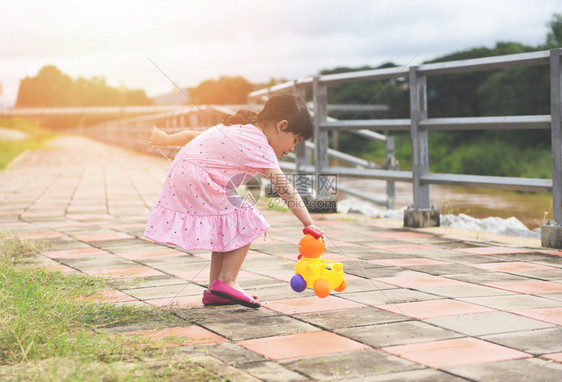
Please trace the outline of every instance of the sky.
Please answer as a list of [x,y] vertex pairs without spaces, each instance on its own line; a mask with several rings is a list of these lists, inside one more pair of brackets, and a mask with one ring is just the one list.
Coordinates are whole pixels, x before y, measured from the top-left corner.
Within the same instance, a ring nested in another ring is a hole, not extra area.
[[252,82],[266,82],[271,78],[295,79],[316,74],[322,70],[343,66],[352,67],[367,65],[376,66],[390,61],[400,65],[415,65],[446,54],[476,47],[493,47],[497,41],[512,41],[534,46],[545,42],[549,22],[554,13],[562,13],[562,5],[559,0],[324,0],[199,0],[195,1],[99,0],[86,2],[66,0],[1,0],[0,5],[0,79],[1,88],[0,106],[9,107],[15,102],[20,80],[27,76],[32,77],[45,65],[54,65],[73,78],[104,77],[110,86],[144,89],[150,97],[171,91],[174,85],[150,62],[149,57],[181,87],[195,86],[206,79],[217,79],[222,75],[234,76],[241,75]]

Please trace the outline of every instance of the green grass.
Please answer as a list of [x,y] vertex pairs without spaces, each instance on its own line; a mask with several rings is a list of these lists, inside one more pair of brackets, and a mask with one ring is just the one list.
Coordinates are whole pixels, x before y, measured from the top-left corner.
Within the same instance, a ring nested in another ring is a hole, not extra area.
[[28,138],[21,140],[3,140],[0,136],[0,170],[6,169],[10,162],[26,150],[33,150],[43,148],[45,143],[46,142],[56,136],[54,133],[40,126],[36,123],[18,118],[13,118],[9,119],[0,119],[0,127],[3,127],[21,131],[28,134]]
[[143,337],[119,336],[113,335],[100,329],[136,323],[156,322],[168,327],[178,320],[170,312],[128,305],[118,305],[88,301],[85,297],[111,287],[105,279],[80,275],[64,274],[28,266],[30,255],[43,249],[47,243],[38,241],[22,241],[12,234],[0,233],[0,380],[77,381],[117,381],[168,380],[172,379],[196,381],[221,380],[215,374],[201,366],[190,361],[185,355],[164,345],[175,342],[172,337],[160,342],[147,342]]

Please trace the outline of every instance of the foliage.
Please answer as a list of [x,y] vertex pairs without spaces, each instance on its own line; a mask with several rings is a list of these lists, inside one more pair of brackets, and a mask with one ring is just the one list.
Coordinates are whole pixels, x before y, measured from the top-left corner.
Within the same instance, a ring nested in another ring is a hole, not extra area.
[[0,119],[0,126],[7,128],[21,131],[28,134],[28,138],[21,140],[2,140],[0,137],[0,170],[6,168],[10,162],[24,151],[29,150],[38,149],[44,147],[44,143],[56,135],[48,130],[43,128],[36,123],[18,118],[12,118],[10,119]]
[[0,380],[87,381],[110,380],[114,381],[143,380],[190,380],[196,381],[219,380],[218,376],[191,362],[188,357],[168,349],[167,342],[175,343],[173,337],[161,342],[149,342],[141,337],[113,335],[100,329],[110,327],[150,322],[160,322],[165,325],[176,322],[176,318],[169,313],[152,308],[94,302],[86,298],[99,291],[110,289],[109,282],[101,278],[52,272],[28,266],[34,254],[44,249],[34,241],[21,240],[12,234],[0,232],[0,366]]
[[[448,75],[428,76],[428,117],[467,117],[509,115],[542,115],[550,113],[549,66],[536,66]],[[458,131],[438,132],[430,134],[429,151],[432,171],[439,172],[549,178],[551,174],[550,145],[550,130],[473,131]],[[339,119],[360,118],[409,118],[409,90],[406,82],[392,81],[386,83],[380,82],[343,84],[330,87],[328,93],[329,103],[357,103],[364,104],[376,96],[373,102],[387,104],[390,108],[388,115],[370,116],[345,116]],[[537,46],[529,46],[514,42],[499,42],[493,47],[479,47],[453,53],[425,62],[434,63],[529,52],[562,46],[562,15],[556,13],[548,24],[550,28],[544,43]],[[384,160],[384,145],[367,141],[350,133],[343,132],[338,134],[340,150],[373,159]],[[409,167],[411,147],[408,133],[393,133],[396,137],[396,156],[403,168]],[[338,68],[321,72],[325,74],[371,69],[371,67]],[[396,66],[390,63],[380,67]]]
[[253,90],[253,85],[244,78],[240,76],[234,77],[223,76],[216,80],[205,80],[196,87],[188,89],[192,99],[197,104],[229,104],[233,105],[246,103],[248,94]]
[[562,14],[554,14],[551,20],[548,24],[550,30],[547,34],[546,43],[544,49],[548,49],[562,46]]
[[37,75],[33,77],[27,77],[21,80],[16,103],[16,107],[66,107],[89,106],[120,106],[133,105],[140,106],[153,104],[153,100],[147,97],[144,90],[119,89],[106,85],[104,77],[95,77],[91,79],[79,78],[75,80],[63,73],[56,66],[48,65],[40,69]]

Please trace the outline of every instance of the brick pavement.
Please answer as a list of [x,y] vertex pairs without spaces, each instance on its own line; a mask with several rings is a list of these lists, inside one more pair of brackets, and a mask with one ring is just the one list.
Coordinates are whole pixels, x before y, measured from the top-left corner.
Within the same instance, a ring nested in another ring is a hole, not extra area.
[[[562,370],[562,251],[543,249],[534,241],[440,228],[403,230],[400,222],[341,214],[316,216],[317,222],[327,233],[330,248],[324,257],[343,262],[348,279],[348,289],[321,300],[308,290],[298,295],[287,285],[293,269],[282,259],[270,240],[255,240],[238,281],[250,294],[259,296],[265,307],[255,310],[238,306],[202,307],[201,296],[207,282],[209,253],[155,244],[141,238],[148,213],[157,199],[169,164],[165,159],[140,154],[77,136],[64,136],[51,142],[52,149],[25,153],[7,170],[0,173],[0,230],[11,230],[28,239],[48,238],[54,246],[34,258],[35,264],[66,272],[80,272],[112,279],[116,289],[100,292],[97,299],[118,304],[149,304],[160,307],[173,306],[178,319],[170,328],[159,327],[162,323],[149,322],[129,327],[110,328],[112,332],[144,334],[156,338],[172,335],[186,340],[175,345],[202,363],[228,374],[232,380],[297,381],[317,380],[404,381],[464,381],[468,380],[559,381]],[[301,234],[298,221],[291,214],[269,210],[263,202],[260,207],[272,226],[271,233],[283,254],[294,263]]]

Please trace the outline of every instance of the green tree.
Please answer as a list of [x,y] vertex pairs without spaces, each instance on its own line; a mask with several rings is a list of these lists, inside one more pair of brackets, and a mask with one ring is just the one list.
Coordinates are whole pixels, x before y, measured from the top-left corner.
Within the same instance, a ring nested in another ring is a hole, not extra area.
[[16,103],[16,107],[30,107],[43,106],[47,107],[60,106],[68,106],[73,92],[73,82],[70,77],[62,73],[59,69],[51,65],[42,67],[35,77],[26,77],[21,80]]
[[553,16],[550,22],[547,25],[551,28],[547,35],[546,44],[545,48],[549,49],[550,48],[554,48],[562,46],[562,15],[557,13],[553,15]]
[[207,80],[202,82],[196,87],[188,89],[189,93],[196,104],[246,104],[248,95],[253,89],[253,85],[243,77],[239,76],[234,77],[222,76],[217,80]]
[[82,106],[102,106],[153,105],[153,100],[146,96],[145,90],[118,89],[107,85],[104,77],[95,77],[87,79],[81,77],[75,80],[63,73],[53,65],[43,66],[35,77],[27,77],[21,80],[16,103],[16,107],[59,107]]

